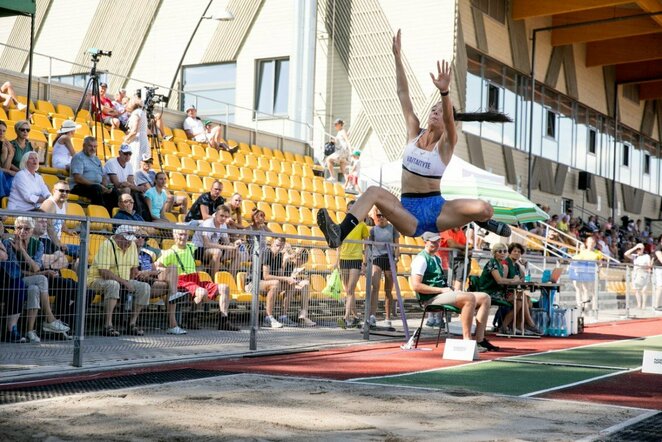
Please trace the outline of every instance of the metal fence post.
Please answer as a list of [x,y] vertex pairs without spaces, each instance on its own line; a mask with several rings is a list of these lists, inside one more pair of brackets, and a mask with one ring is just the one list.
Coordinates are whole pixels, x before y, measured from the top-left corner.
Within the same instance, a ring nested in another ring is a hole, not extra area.
[[252,268],[252,293],[250,317],[250,337],[249,350],[257,350],[257,337],[259,313],[259,295],[261,260],[261,252],[264,246],[264,238],[261,233],[253,237]]
[[[369,250],[366,254],[366,267],[365,271],[366,283],[366,290],[364,308],[364,314],[363,337],[364,340],[370,340],[370,321],[372,290],[372,246],[369,246]],[[355,300],[356,298],[356,292],[355,294]]]
[[626,317],[629,318],[630,316],[630,305],[629,307],[630,299],[630,289],[631,283],[630,285],[631,279],[630,266],[626,266],[626,272],[625,285],[626,283],[625,292],[625,303]]
[[73,337],[74,351],[72,364],[76,367],[83,367],[82,348],[82,342],[84,338],[85,330],[85,318],[87,298],[87,270],[90,237],[89,236],[90,227],[89,218],[81,222],[80,227],[80,234],[79,263],[77,271],[78,281],[78,289],[76,301],[75,333]]

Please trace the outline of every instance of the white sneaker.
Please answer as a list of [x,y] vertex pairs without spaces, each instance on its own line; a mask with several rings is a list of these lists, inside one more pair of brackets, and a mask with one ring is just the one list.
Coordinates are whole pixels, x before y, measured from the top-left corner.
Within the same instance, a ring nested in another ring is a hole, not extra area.
[[392,323],[391,320],[385,320],[381,323],[383,327],[390,327],[388,328],[392,327]]
[[169,334],[176,335],[180,335],[187,334],[187,331],[178,326],[175,327],[167,329],[166,333]]
[[283,324],[278,321],[274,318],[270,316],[265,316],[263,323],[264,328],[265,327],[276,328],[282,328]]
[[70,327],[67,326],[59,320],[57,319],[50,323],[44,322],[42,325],[42,331],[46,332],[55,333],[65,333],[70,331]]
[[26,336],[29,342],[32,343],[37,343],[41,342],[40,338],[33,329],[32,331],[28,331]]

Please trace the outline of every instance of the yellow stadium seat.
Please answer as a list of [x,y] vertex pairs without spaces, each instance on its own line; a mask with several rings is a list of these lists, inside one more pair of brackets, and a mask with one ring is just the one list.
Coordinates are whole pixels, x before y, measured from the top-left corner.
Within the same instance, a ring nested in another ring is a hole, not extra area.
[[261,197],[263,201],[270,203],[275,203],[276,201],[276,193],[274,188],[270,186],[266,185],[262,186],[262,195]]
[[172,137],[173,136],[173,132],[171,128],[165,125],[163,127],[163,132],[164,136],[168,136]]
[[276,187],[275,190],[275,197],[274,201],[275,203],[279,203],[285,205],[289,204],[289,197],[288,193],[286,189],[280,187]]
[[335,196],[334,187],[334,183],[332,183],[326,180],[323,180],[323,185],[324,191],[322,192],[326,195],[328,195]]
[[[202,187],[196,190],[197,191],[203,190],[208,191],[212,186],[216,180],[217,179],[211,176],[204,176],[202,179],[203,182]],[[232,190],[232,186],[230,184],[230,190]],[[225,191],[225,187],[224,185],[224,189]]]
[[73,109],[69,106],[65,104],[60,103],[56,105],[55,109],[57,114],[59,114],[63,116],[62,118],[74,119],[74,113]]
[[301,217],[300,216],[300,211],[298,207],[291,205],[287,205],[286,207],[285,205],[286,218],[285,222],[296,225],[300,224]]
[[302,165],[305,164],[304,156],[302,154],[298,153],[296,153],[295,155],[294,153],[295,162],[296,162]]
[[234,192],[234,188],[233,183],[226,179],[220,179],[219,181],[223,187],[221,192],[221,196],[222,196],[227,199],[227,198],[231,197]]
[[279,180],[278,176],[279,176],[276,172],[272,171],[267,171],[265,172],[266,180],[266,184],[267,184],[273,187],[278,187],[279,185]]
[[290,176],[290,188],[300,191],[304,190],[303,189],[302,181],[301,177],[297,176]]
[[271,164],[268,158],[262,157],[257,158],[257,163],[256,167],[266,172],[272,171],[271,170]]
[[33,126],[38,127],[41,131],[45,131],[49,133],[56,133],[57,131],[52,125],[52,123],[46,115],[40,114],[33,114],[32,116]]
[[220,179],[225,178],[227,174],[226,166],[221,163],[217,162],[211,163],[212,167],[211,175],[215,178]]
[[240,167],[239,170],[239,179],[244,182],[248,184],[253,182],[253,170],[247,167]]
[[338,211],[345,212],[347,211],[347,202],[345,198],[343,197],[337,196],[335,197],[336,203],[336,207]]
[[261,157],[263,155],[261,147],[255,144],[252,144],[250,148],[251,148],[251,152],[257,157]]
[[288,189],[292,188],[291,179],[290,175],[283,174],[277,171],[274,172],[278,174],[278,187],[282,187],[283,188]]
[[307,207],[311,209],[315,207],[313,199],[313,194],[309,192],[305,191],[301,191],[301,205]]
[[[313,187],[312,192],[323,194],[325,193],[325,189],[324,185],[325,181],[324,178],[320,177],[315,177],[310,179],[312,179],[312,185]],[[305,186],[306,180],[309,178],[305,177],[303,181]]]
[[309,208],[305,207],[301,207],[299,210],[300,214],[300,221],[302,224],[309,225],[315,225],[316,223],[314,216],[313,218],[313,213]]
[[310,228],[308,226],[300,225],[297,228],[297,232],[299,236],[304,236],[308,238],[305,239],[299,239],[298,238],[297,243],[304,246],[309,246],[313,244],[313,241],[308,237],[311,237],[312,236]]
[[212,173],[212,169],[210,165],[207,161],[203,159],[200,159],[196,161],[196,169],[195,173],[202,177],[210,177]]
[[304,164],[304,165],[301,166],[302,174],[302,176],[307,177],[313,177],[315,176],[313,170],[310,166]]
[[313,207],[319,209],[325,207],[325,204],[324,195],[319,193],[313,193]]
[[275,203],[271,205],[272,213],[273,220],[278,223],[283,223],[288,222],[288,218],[285,207],[281,204]]
[[220,159],[219,151],[214,148],[208,146],[205,150],[205,160],[211,163],[217,162],[221,160]]
[[194,160],[204,160],[206,157],[206,152],[205,148],[199,145],[195,145],[191,147],[191,154]]
[[333,186],[333,193],[337,196],[344,197],[345,195],[345,190],[343,185],[339,183],[334,183]]
[[326,261],[326,257],[324,253],[321,249],[317,248],[313,248],[309,250],[310,258],[309,262],[311,263],[310,269],[314,271],[321,271],[327,269]]
[[[66,214],[68,215],[82,217],[86,217],[85,213],[83,209],[79,204],[70,202],[66,206]],[[73,230],[77,228],[79,224],[79,221],[67,220],[65,222],[66,227]]]
[[165,140],[161,142],[161,153],[164,154],[171,154],[176,155],[177,153],[177,148],[175,143],[171,141],[167,141]]
[[192,155],[191,147],[187,142],[183,141],[180,141],[176,143],[177,149],[177,153],[176,153],[180,158],[189,157]]
[[288,235],[299,235],[295,226],[289,223],[286,223],[282,225],[283,232]]
[[285,160],[292,163],[295,162],[295,158],[293,153],[288,151],[284,151],[283,153],[284,157]]
[[242,167],[245,166],[246,161],[245,154],[241,152],[235,152],[233,157],[232,164],[233,164],[238,167]]
[[337,210],[335,197],[331,195],[324,195],[324,205],[328,210],[332,210],[336,211]]
[[226,143],[231,150],[238,147],[238,143],[237,141],[232,139],[228,139],[226,142]]
[[281,161],[280,164],[280,173],[286,174],[292,176],[296,176],[300,178],[301,178],[301,174],[295,174],[293,171],[292,167],[292,163],[285,161]]
[[306,164],[310,166],[310,167],[314,167],[316,166],[314,160],[311,156],[307,155],[305,155],[304,158],[304,164]]
[[76,120],[80,119],[81,121],[85,121],[89,122],[93,120],[90,113],[88,109],[80,109],[76,115]]
[[166,154],[164,158],[163,170],[169,172],[178,172],[181,167],[181,163],[178,157],[172,154]]
[[198,192],[202,189],[204,188],[203,183],[199,176],[195,174],[187,174],[186,177],[186,191],[191,192]]
[[168,188],[173,191],[186,191],[187,187],[186,179],[182,173],[178,172],[171,172],[167,175],[169,175],[169,181]]
[[241,153],[246,154],[251,153],[251,151],[250,147],[247,143],[241,142],[239,144],[239,152],[237,153]]
[[275,235],[281,235],[284,233],[281,224],[277,222],[272,221],[267,223],[267,228]]
[[188,137],[183,129],[175,128],[173,128],[172,131],[173,138],[172,141],[176,143],[180,142],[181,141],[187,141]]
[[245,162],[244,166],[249,168],[254,169],[258,168],[258,157],[253,154],[248,154],[246,155],[245,156]]
[[[314,192],[314,183],[312,178],[310,177],[304,177],[301,179],[302,185],[302,191]],[[301,174],[295,174],[292,176],[301,176]]]
[[181,161],[181,165],[179,171],[184,174],[191,174],[196,173],[197,167],[197,165],[194,159],[190,157],[183,157],[179,160]]
[[261,186],[258,185],[253,183],[251,183],[247,185],[248,191],[248,195],[245,197],[251,200],[256,202],[258,201],[262,201],[262,190]]
[[[239,291],[239,295],[233,296],[236,302],[252,302],[252,294],[245,292],[245,284],[246,272],[238,272],[236,276],[237,287]],[[264,297],[260,295],[261,299]]]
[[57,114],[54,107],[50,102],[43,100],[37,100],[36,105],[36,110],[38,114],[52,117],[56,116],[62,118],[66,118],[66,116],[61,114]]
[[231,181],[240,181],[240,171],[235,165],[229,164],[227,165],[226,166],[226,174],[225,178]]
[[[87,213],[89,217],[94,218],[101,218],[110,219],[110,216],[107,210],[104,206],[90,204],[87,207]],[[91,231],[108,231],[108,232],[112,231],[112,224],[108,223],[100,222],[92,222],[90,226]]]
[[262,156],[268,159],[274,158],[273,157],[273,150],[268,147],[264,146],[262,146]]
[[285,160],[285,158],[282,151],[280,150],[274,150],[273,153],[274,158],[278,160],[283,161]]
[[297,207],[299,207],[302,205],[302,201],[300,192],[296,190],[292,189],[291,188],[288,192],[288,204],[293,205]]
[[248,197],[249,193],[248,188],[246,184],[240,181],[234,181],[233,184],[233,189],[234,193],[237,193],[241,195],[244,200]]
[[233,162],[233,158],[230,152],[222,150],[218,152],[219,157],[219,161],[224,164],[232,164]]
[[249,221],[251,220],[251,216],[254,208],[256,207],[256,204],[252,201],[247,199],[243,199],[242,201],[241,208],[243,218]]
[[267,180],[266,175],[264,171],[260,169],[253,169],[253,182],[257,184],[262,186],[267,184]]
[[[51,192],[53,191],[53,187],[60,179],[58,176],[50,174],[42,173],[41,176],[47,186],[50,190]],[[40,170],[41,172],[41,167]]]
[[[235,277],[230,273],[226,271],[218,271],[214,276],[214,282],[217,284],[226,284],[229,288],[231,297],[235,300],[238,300],[238,297],[243,294],[239,289],[237,285]],[[250,301],[250,296],[247,300],[246,298],[245,301]]]
[[270,160],[269,158],[269,169],[278,173],[280,173],[281,169],[281,161],[275,158],[271,158]]

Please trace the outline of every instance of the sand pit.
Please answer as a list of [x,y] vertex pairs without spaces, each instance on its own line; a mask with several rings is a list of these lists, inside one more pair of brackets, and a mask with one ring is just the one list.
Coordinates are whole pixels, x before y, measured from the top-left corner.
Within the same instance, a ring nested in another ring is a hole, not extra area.
[[647,413],[643,410],[591,404],[482,395],[465,391],[449,391],[443,392],[329,381],[242,374],[128,389],[77,395],[4,406],[0,408],[0,437],[4,440],[197,440],[242,439],[265,440],[437,440],[441,437],[452,440],[573,440],[597,434],[606,428]]

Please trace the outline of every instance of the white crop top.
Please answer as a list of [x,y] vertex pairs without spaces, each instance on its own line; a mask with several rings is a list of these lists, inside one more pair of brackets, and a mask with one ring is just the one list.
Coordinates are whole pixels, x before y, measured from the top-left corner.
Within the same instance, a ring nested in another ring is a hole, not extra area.
[[429,178],[441,179],[447,166],[441,159],[438,148],[438,143],[435,144],[434,148],[430,151],[425,150],[418,147],[417,143],[424,131],[421,131],[418,136],[405,146],[402,163],[403,169],[413,174]]

